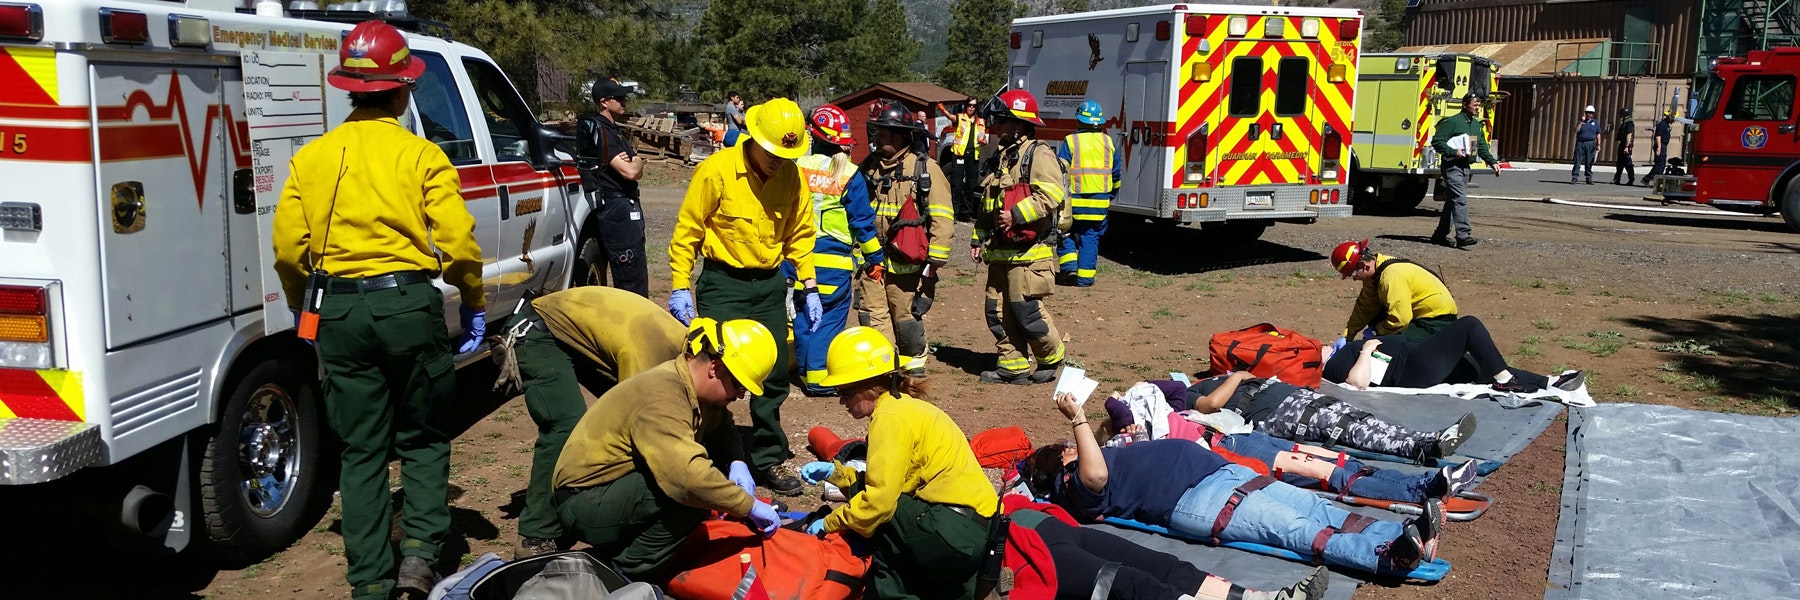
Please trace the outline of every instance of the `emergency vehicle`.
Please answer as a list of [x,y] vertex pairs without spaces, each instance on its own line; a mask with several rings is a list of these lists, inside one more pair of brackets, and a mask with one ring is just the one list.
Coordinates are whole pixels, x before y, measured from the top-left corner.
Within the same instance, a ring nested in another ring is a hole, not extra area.
[[[1438,120],[1461,112],[1465,94],[1473,93],[1484,99],[1483,120],[1491,150],[1498,155],[1498,147],[1492,137],[1495,109],[1505,93],[1498,91],[1499,64],[1481,56],[1456,53],[1382,53],[1364,55],[1360,61],[1353,130],[1350,175],[1353,203],[1359,212],[1402,212],[1417,206],[1440,174],[1438,154],[1429,146]],[[1475,173],[1492,171],[1478,160],[1470,167]]]
[[[220,556],[252,559],[284,547],[317,521],[335,488],[336,463],[319,400],[315,351],[296,337],[267,258],[272,242],[258,227],[282,189],[284,166],[265,163],[301,145],[280,136],[282,129],[325,130],[348,115],[348,94],[319,83],[337,61],[339,42],[352,25],[374,13],[293,12],[298,18],[242,14],[231,0],[0,0],[0,287],[0,492],[15,511],[20,497],[94,505],[131,542],[149,549],[180,550],[193,538]],[[483,252],[491,315],[508,314],[527,286],[561,289],[575,268],[590,206],[580,199],[575,169],[553,157],[550,138],[502,71],[479,49],[436,36],[407,33],[412,54],[428,64],[402,124],[442,147],[457,167]],[[449,333],[459,335],[457,290],[443,284]],[[430,24],[404,15],[385,14],[397,27],[418,30]]]
[[1361,12],[1346,9],[1177,4],[1018,19],[1011,24],[1009,87],[1027,89],[1039,99],[1042,139],[1055,142],[1076,129],[1075,113],[1084,100],[1096,100],[1106,111],[1105,127],[1123,149],[1122,186],[1111,206],[1112,218],[1135,216],[1163,224],[1194,223],[1237,239],[1253,239],[1275,221],[1307,223],[1322,217],[1342,217],[1351,214],[1344,170],[1357,77]]
[[1795,107],[1796,74],[1800,72],[1800,47],[1781,47],[1749,52],[1747,56],[1716,59],[1699,93],[1692,120],[1687,176],[1662,176],[1656,184],[1667,200],[1690,200],[1728,211],[1757,214],[1780,214],[1789,226],[1800,232],[1800,134]]

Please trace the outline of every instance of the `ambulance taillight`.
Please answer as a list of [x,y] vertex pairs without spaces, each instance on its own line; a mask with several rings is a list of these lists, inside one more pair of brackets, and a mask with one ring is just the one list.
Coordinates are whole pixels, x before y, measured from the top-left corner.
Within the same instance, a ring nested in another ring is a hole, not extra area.
[[141,12],[105,8],[100,10],[100,20],[102,39],[107,44],[125,44],[140,45],[149,43],[150,35],[148,15]]
[[1346,42],[1356,39],[1360,31],[1360,19],[1347,18],[1339,20],[1339,41]]
[[1171,38],[1172,22],[1164,20],[1156,22],[1155,37],[1156,41],[1169,41]]
[[1012,32],[1010,36],[1010,48],[1015,50],[1020,49],[1022,36],[1020,32]]
[[1335,181],[1339,179],[1339,166],[1343,143],[1342,135],[1332,126],[1325,125],[1321,145],[1321,179]]
[[41,8],[36,4],[22,4],[0,3],[0,39],[8,39],[38,41],[43,38],[43,17]]
[[1189,183],[1196,183],[1203,182],[1205,178],[1205,159],[1207,151],[1207,135],[1206,126],[1202,127],[1189,136],[1185,143],[1187,159],[1184,169],[1184,180]]
[[48,317],[49,307],[47,290],[42,286],[0,286],[0,367],[36,369],[47,369],[52,367]]

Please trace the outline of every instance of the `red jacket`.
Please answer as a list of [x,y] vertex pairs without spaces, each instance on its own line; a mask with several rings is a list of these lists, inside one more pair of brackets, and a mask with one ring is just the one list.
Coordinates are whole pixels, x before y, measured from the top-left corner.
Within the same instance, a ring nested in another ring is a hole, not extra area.
[[[1047,546],[1035,531],[1014,523],[1009,528],[1003,565],[1014,571],[1014,586],[1009,596],[1014,600],[1053,600],[1057,591],[1057,581],[1054,568],[1054,561]],[[1035,502],[1018,494],[1010,494],[1002,497],[1002,511],[1007,515],[1021,509],[1031,509],[1046,513],[1072,526],[1081,525],[1070,514],[1060,507],[1049,504]]]

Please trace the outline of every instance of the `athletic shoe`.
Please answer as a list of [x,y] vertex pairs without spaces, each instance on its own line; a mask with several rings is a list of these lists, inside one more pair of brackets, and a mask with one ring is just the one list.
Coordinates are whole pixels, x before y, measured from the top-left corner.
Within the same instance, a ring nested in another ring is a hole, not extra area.
[[556,540],[551,539],[520,536],[513,550],[513,559],[518,560],[531,557],[558,552],[561,548]]
[[1478,460],[1471,459],[1459,465],[1444,467],[1440,472],[1445,484],[1445,492],[1442,498],[1451,498],[1456,496],[1472,487],[1479,475],[1478,470]]
[[434,572],[426,559],[414,556],[406,556],[400,563],[397,571],[395,592],[411,592],[420,597],[428,595],[438,582],[440,577]]
[[1423,506],[1425,514],[1416,521],[1416,525],[1422,544],[1422,555],[1420,561],[1425,562],[1435,561],[1437,555],[1439,538],[1446,520],[1442,500],[1434,498],[1426,501]]
[[1314,570],[1297,582],[1289,586],[1273,592],[1272,599],[1277,600],[1311,600],[1324,598],[1329,582],[1329,570],[1323,566],[1318,566]]
[[1004,384],[1027,385],[1033,383],[1032,378],[1033,373],[1025,373],[1013,374],[1005,373],[997,371],[985,371],[981,373],[979,377],[980,381],[987,383],[999,383]]
[[1562,390],[1572,392],[1581,389],[1585,384],[1586,375],[1584,371],[1569,371],[1560,375],[1553,381],[1552,386]]
[[803,490],[803,483],[795,474],[793,469],[785,464],[780,464],[768,469],[761,469],[753,471],[753,478],[757,484],[766,488],[773,493],[784,496],[799,496]]
[[1497,382],[1491,385],[1492,389],[1502,392],[1511,393],[1534,393],[1540,391],[1541,388],[1527,384],[1521,381],[1520,378],[1515,377],[1505,382]]
[[1474,433],[1477,425],[1474,413],[1468,413],[1452,425],[1439,433],[1435,446],[1436,457],[1440,458],[1450,456]]
[[1397,570],[1409,571],[1417,567],[1424,555],[1424,543],[1417,519],[1407,522],[1404,526],[1403,533],[1389,544],[1384,555],[1388,560],[1391,566]]

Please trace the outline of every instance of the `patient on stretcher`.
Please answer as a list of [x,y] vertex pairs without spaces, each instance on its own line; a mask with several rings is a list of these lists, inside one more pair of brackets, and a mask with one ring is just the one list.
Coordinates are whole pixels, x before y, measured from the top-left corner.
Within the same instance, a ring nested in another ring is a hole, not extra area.
[[1364,389],[1374,386],[1427,388],[1440,384],[1474,383],[1492,386],[1495,390],[1505,392],[1533,393],[1551,387],[1572,392],[1585,385],[1585,375],[1579,371],[1572,371],[1550,378],[1508,365],[1485,325],[1476,317],[1464,316],[1423,340],[1415,340],[1399,335],[1389,335],[1351,342],[1328,357],[1323,368],[1323,379]]

